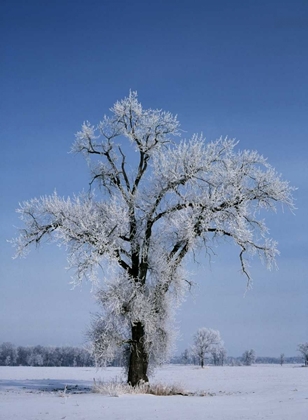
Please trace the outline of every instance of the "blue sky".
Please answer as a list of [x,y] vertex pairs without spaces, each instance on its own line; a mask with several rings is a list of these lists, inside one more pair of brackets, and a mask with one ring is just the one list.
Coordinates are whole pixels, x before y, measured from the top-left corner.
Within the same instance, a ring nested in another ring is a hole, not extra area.
[[21,201],[57,191],[60,195],[71,195],[89,187],[87,168],[81,157],[68,153],[84,119],[96,124],[114,103],[128,94],[130,88],[137,91],[144,107],[161,108],[178,115],[185,137],[202,131],[208,140],[227,135],[238,139],[240,148],[258,150],[290,183],[298,188],[295,194],[297,210],[294,215],[287,211],[266,215],[271,234],[279,243],[278,271],[269,272],[256,260],[251,264],[254,288],[245,295],[245,279],[241,274],[235,250],[230,247],[219,249],[211,264],[205,258],[199,257],[199,265],[191,267],[198,285],[179,311],[177,321],[183,338],[178,343],[178,352],[191,344],[193,331],[202,326],[220,329],[229,355],[240,355],[248,348],[254,348],[259,355],[296,354],[296,345],[308,339],[307,233],[308,127],[308,1],[197,1],[65,1],[44,2],[32,0],[24,1],[2,1],[0,29],[1,67],[1,162],[0,285],[0,341],[10,341],[16,344],[77,345],[83,343],[85,330],[90,321],[90,312],[96,311],[89,285],[84,284],[81,289],[70,290],[70,273],[65,271],[66,261],[64,252],[51,245],[33,251],[26,259],[12,260],[13,251],[6,240],[16,235],[15,226],[21,226],[15,211]]

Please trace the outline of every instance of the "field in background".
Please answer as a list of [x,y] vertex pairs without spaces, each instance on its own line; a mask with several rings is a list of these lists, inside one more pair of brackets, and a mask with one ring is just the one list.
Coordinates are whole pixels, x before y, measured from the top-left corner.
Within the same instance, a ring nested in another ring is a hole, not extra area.
[[97,382],[123,378],[122,368],[108,368],[100,371],[94,368],[54,367],[0,367],[0,420],[58,420],[62,419],[87,420],[114,420],[118,419],[135,420],[152,420],[156,419],[177,420],[198,419],[233,420],[237,419],[248,420],[256,419],[287,420],[306,420],[308,416],[308,369],[292,365],[254,365],[250,367],[213,366],[202,369],[195,366],[168,365],[156,371],[156,375],[150,379],[154,383],[177,384],[189,392],[204,392],[207,396],[180,396],[160,397],[149,395],[121,395],[114,397],[92,394],[93,378]]

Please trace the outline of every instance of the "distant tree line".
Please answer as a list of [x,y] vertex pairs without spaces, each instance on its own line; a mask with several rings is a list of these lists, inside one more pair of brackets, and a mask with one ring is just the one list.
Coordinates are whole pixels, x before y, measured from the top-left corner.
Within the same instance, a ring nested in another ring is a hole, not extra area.
[[[5,342],[0,345],[0,366],[53,366],[82,367],[95,366],[95,359],[90,350],[84,348],[69,346],[56,347],[39,345],[35,346],[16,346],[9,342]],[[283,353],[278,357],[256,357],[254,350],[246,350],[241,357],[231,357],[226,355],[226,351],[222,345],[222,341],[218,340],[217,344],[211,346],[203,356],[203,364],[210,365],[228,365],[235,366],[257,364],[298,364],[304,362],[306,367],[308,364],[308,342],[299,345],[298,350],[303,356],[286,357]],[[170,362],[176,364],[188,364],[201,365],[200,360],[200,356],[194,346],[185,350],[181,355],[173,357]],[[107,366],[124,366],[125,362],[121,356],[117,356]]]
[[[284,357],[282,361],[280,356],[278,357],[256,357],[254,362],[251,363],[256,364],[299,364],[303,362],[303,358],[299,356]],[[209,354],[205,357],[204,362],[205,365],[217,365],[240,366],[246,364],[242,356],[237,357],[227,356],[224,358],[223,363],[219,362],[219,363],[215,362],[215,356]],[[200,364],[198,359],[186,349],[181,355],[174,356],[171,360],[171,363],[178,364],[187,364],[198,365]]]
[[79,367],[94,366],[94,359],[90,352],[86,349],[82,348],[69,346],[61,347],[49,347],[39,345],[35,346],[16,346],[9,342],[5,342],[0,345],[0,366],[74,366]]

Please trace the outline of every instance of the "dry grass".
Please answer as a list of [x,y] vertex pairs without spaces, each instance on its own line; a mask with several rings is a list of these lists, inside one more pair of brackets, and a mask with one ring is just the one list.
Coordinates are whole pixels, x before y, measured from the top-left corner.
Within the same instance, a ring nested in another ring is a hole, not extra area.
[[173,384],[172,385],[168,385],[160,383],[156,384],[142,383],[134,387],[116,378],[112,380],[107,382],[98,382],[94,381],[93,391],[101,394],[110,396],[117,397],[124,394],[149,394],[157,396],[166,396],[181,395],[185,396],[190,395],[184,390],[182,386]]

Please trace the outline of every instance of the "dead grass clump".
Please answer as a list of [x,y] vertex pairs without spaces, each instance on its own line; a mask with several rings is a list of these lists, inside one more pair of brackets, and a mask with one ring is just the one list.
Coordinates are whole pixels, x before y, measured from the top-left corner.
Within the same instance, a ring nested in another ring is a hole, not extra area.
[[162,396],[183,395],[188,395],[185,391],[180,385],[176,384],[168,385],[159,383],[157,384],[152,384],[154,385],[147,384],[147,394],[150,394],[158,396]]
[[143,382],[134,387],[116,378],[112,380],[107,382],[98,382],[94,381],[93,391],[101,394],[110,396],[117,397],[124,394],[148,394],[158,396],[164,396],[181,395],[185,396],[189,394],[179,385],[174,384],[170,385],[159,383],[155,384],[151,384]]

